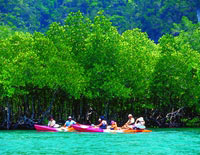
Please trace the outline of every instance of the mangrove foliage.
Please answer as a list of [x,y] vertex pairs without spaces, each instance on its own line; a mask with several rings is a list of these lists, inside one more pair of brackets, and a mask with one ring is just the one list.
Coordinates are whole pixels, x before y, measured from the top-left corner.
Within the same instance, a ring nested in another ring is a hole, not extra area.
[[128,113],[132,113],[136,117],[143,116],[147,123],[147,126],[169,127],[186,126],[198,126],[200,113],[200,31],[199,24],[194,24],[186,17],[183,18],[181,24],[174,24],[173,32],[180,34],[175,36],[168,34],[162,36],[159,40],[157,44],[148,37],[147,33],[143,32],[137,28],[131,30],[127,30],[121,34],[112,24],[109,19],[100,12],[92,20],[85,16],[80,12],[75,13],[70,13],[62,24],[55,22],[51,24],[45,33],[37,32],[31,33],[27,32],[15,31],[8,26],[1,26],[0,49],[0,122],[1,128],[11,128],[28,127],[32,128],[35,122],[42,124],[46,122],[47,117],[51,115],[61,124],[67,119],[68,115],[72,115],[79,123],[95,123],[100,115],[104,115],[109,120],[116,120],[120,125],[126,121]]

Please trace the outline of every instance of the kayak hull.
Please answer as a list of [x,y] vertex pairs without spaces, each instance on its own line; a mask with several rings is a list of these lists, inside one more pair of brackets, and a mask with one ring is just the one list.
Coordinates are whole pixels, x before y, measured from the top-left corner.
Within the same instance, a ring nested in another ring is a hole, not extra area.
[[103,129],[95,128],[91,126],[87,125],[72,125],[72,126],[76,131],[83,132],[103,132]]
[[152,132],[151,130],[143,129],[126,129],[112,130],[108,129],[102,130],[104,129],[96,128],[91,126],[85,125],[72,125],[72,126],[76,131],[83,132],[98,132],[113,133],[130,133],[145,132]]
[[97,128],[87,125],[75,124],[77,125],[71,125],[73,126],[69,128],[65,127],[59,128],[54,128],[42,125],[39,125],[35,124],[34,126],[37,131],[48,132],[72,132],[76,131],[81,132],[99,132],[103,133],[101,132],[110,133],[129,133],[146,132],[152,132],[151,130],[143,129],[126,129],[112,130],[108,129],[102,130],[104,129]]
[[152,130],[142,129],[130,129],[126,130],[123,130],[124,133],[130,133],[143,132],[152,132]]
[[34,126],[37,131],[45,131],[54,132],[58,132],[59,131],[58,128],[55,128],[42,125],[37,125],[35,124]]
[[39,125],[35,124],[34,126],[37,131],[41,131],[45,132],[43,131],[50,132],[71,132],[75,131],[74,128],[71,127],[67,128],[68,127],[55,128],[42,125]]

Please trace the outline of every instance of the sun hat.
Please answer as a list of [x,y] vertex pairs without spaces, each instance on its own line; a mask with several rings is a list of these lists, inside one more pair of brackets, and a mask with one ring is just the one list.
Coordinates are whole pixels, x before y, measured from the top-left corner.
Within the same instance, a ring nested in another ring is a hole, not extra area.
[[142,122],[144,121],[143,117],[138,118],[139,121]]
[[129,114],[128,117],[133,117],[132,114]]
[[69,116],[68,119],[71,119],[73,117]]

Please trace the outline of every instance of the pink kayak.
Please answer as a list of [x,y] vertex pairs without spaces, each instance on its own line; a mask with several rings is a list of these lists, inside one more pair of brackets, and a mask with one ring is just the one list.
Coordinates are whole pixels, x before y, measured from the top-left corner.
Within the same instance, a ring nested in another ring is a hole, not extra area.
[[37,125],[35,124],[34,126],[37,131],[45,131],[58,132],[59,131],[58,128],[55,128],[42,125]]
[[104,132],[103,129],[97,128],[87,125],[80,125],[82,124],[76,125],[77,124],[71,126],[76,130],[80,132]]
[[122,129],[116,130],[104,129],[96,128],[92,126],[84,125],[79,125],[75,124],[77,125],[72,125],[72,126],[76,131],[83,132],[100,132],[115,133],[129,133],[144,132],[152,132],[151,130],[143,129]]
[[59,128],[55,128],[42,125],[39,125],[35,124],[34,126],[37,131],[41,131],[54,132],[70,132],[75,131],[73,127],[68,127],[70,128],[65,127]]

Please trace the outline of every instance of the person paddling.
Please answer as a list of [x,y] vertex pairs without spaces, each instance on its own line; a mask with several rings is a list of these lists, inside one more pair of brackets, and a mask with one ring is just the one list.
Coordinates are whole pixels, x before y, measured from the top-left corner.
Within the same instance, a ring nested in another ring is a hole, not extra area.
[[131,113],[130,115],[129,113],[128,118],[129,118],[127,122],[122,126],[122,129],[128,129],[133,127],[135,121]]
[[118,123],[112,120],[111,123],[110,131],[111,130],[118,130],[117,124]]
[[105,116],[101,116],[99,119],[100,124],[96,126],[102,129],[107,129],[107,122],[104,117]]
[[59,127],[58,123],[57,125],[56,122],[51,115],[49,118],[48,126],[51,127],[55,127],[55,128]]
[[70,116],[69,116],[67,121],[65,122],[64,127],[72,127],[70,126],[77,123],[73,120],[72,121],[72,117]]
[[143,117],[138,117],[140,118],[136,119],[135,124],[133,128],[134,129],[145,129],[146,127],[145,126],[145,122]]

